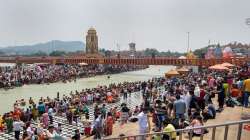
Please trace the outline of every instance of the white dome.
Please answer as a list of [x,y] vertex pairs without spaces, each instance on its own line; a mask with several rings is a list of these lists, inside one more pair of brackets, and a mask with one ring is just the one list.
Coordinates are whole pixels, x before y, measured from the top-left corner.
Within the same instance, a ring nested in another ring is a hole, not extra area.
[[179,59],[186,59],[186,57],[184,56],[180,56]]

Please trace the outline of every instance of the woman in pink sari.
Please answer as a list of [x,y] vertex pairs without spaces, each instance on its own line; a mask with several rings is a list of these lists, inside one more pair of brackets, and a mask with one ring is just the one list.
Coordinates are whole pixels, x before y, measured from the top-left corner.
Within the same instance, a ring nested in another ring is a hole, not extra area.
[[42,120],[43,126],[44,128],[48,128],[49,122],[49,118],[48,113],[44,113],[42,116]]

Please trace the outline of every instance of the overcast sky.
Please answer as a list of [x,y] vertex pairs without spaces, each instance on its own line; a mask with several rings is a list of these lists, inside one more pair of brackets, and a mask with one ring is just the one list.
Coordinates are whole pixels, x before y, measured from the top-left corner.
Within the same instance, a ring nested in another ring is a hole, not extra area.
[[122,49],[127,49],[128,42],[135,41],[137,49],[154,48],[161,50],[170,50],[183,52],[187,50],[187,32],[190,32],[190,46],[193,50],[207,45],[209,40],[213,43],[219,43],[223,44],[235,41],[246,43],[250,43],[250,28],[245,23],[246,18],[250,17],[250,0],[0,0],[0,46],[19,45],[39,43],[51,40],[80,41],[85,42],[85,36],[89,27],[93,26],[97,30],[99,38],[99,48],[117,49],[115,44],[119,43]]

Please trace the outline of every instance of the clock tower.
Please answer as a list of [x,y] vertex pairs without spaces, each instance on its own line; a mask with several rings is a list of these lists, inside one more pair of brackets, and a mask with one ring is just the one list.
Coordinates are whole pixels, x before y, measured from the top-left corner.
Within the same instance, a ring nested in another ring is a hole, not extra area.
[[86,40],[86,54],[98,54],[98,37],[96,31],[92,26],[88,31],[87,33]]

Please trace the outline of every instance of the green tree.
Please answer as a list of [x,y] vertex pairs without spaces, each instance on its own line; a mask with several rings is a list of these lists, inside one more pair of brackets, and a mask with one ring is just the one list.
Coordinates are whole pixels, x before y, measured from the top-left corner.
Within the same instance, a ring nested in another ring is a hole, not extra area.
[[51,56],[62,56],[66,55],[66,52],[62,51],[59,51],[57,50],[52,52],[48,55]]
[[200,49],[196,49],[194,52],[195,55],[199,57],[197,58],[204,58],[204,54],[205,55],[207,51],[210,46],[208,46]]
[[48,54],[42,51],[39,51],[37,52],[29,55],[32,56],[47,56]]
[[106,50],[104,48],[102,48],[98,50],[100,51],[98,52],[105,54]]
[[2,51],[0,51],[0,55],[4,55],[6,54]]
[[106,57],[110,57],[111,55],[111,51],[107,50],[106,50],[104,54],[105,54]]
[[144,51],[144,55],[147,56],[153,56],[151,55],[159,56],[159,51],[153,48],[148,48]]

